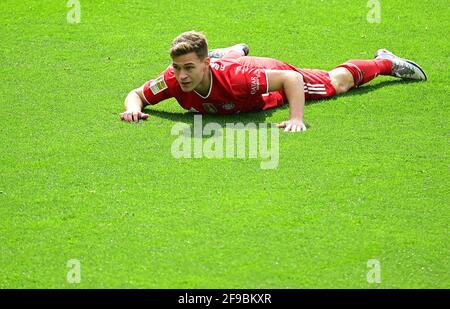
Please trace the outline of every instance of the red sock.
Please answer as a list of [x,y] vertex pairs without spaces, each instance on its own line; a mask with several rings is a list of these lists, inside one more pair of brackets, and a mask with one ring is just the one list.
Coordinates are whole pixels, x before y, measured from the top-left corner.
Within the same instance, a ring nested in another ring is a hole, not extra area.
[[337,67],[345,67],[351,73],[353,77],[355,82],[355,86],[360,86],[370,81],[379,75],[391,75],[392,69],[392,61],[385,59],[377,59],[373,60],[351,60]]

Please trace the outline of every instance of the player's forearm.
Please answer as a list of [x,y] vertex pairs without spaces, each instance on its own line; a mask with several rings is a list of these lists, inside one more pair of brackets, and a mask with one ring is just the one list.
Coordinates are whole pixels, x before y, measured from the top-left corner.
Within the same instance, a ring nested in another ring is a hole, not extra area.
[[303,78],[301,74],[293,74],[286,78],[283,84],[284,91],[286,95],[289,104],[290,114],[290,119],[296,119],[303,120],[305,99],[304,90],[304,85]]
[[125,100],[125,110],[131,112],[138,112],[142,111],[143,107],[144,107],[144,103],[138,94],[133,90],[127,96]]

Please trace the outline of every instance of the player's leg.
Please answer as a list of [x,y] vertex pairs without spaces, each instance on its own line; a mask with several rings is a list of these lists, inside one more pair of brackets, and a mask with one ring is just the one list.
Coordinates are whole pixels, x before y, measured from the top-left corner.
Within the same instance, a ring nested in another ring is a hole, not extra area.
[[247,56],[249,52],[249,48],[245,43],[241,43],[230,47],[217,49],[210,50],[207,55],[212,58],[229,58],[236,59],[243,56]]
[[354,87],[358,87],[370,81],[380,75],[388,75],[404,79],[419,80],[426,80],[427,78],[425,73],[421,67],[415,63],[409,60],[400,58],[385,49],[381,49],[376,52],[374,60],[351,60],[337,67],[329,72],[332,83],[336,90],[336,94],[344,93]]
[[338,66],[329,72],[332,83],[336,90],[336,94],[342,94],[355,87],[358,87],[370,81],[380,75],[392,75],[392,62],[386,59],[376,59],[374,60],[350,60],[343,64]]

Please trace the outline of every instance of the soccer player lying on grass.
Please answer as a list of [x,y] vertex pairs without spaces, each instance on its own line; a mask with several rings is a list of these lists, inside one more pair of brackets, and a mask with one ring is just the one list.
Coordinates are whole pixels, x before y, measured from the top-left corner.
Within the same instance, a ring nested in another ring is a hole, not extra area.
[[125,101],[126,111],[120,114],[122,120],[130,122],[148,118],[148,114],[141,112],[145,105],[157,103],[168,98],[174,97],[184,109],[200,113],[217,114],[229,114],[262,110],[276,107],[289,102],[290,119],[276,125],[288,132],[297,132],[306,130],[303,118],[305,100],[321,99],[344,93],[355,87],[359,87],[380,75],[389,75],[404,79],[427,80],[425,73],[415,62],[400,58],[385,49],[377,50],[374,60],[350,60],[329,71],[313,69],[300,69],[286,63],[274,59],[248,56],[248,48],[244,43],[227,48],[208,51],[206,37],[201,33],[192,31],[180,34],[173,42],[169,52],[173,63],[156,78],[129,93]]

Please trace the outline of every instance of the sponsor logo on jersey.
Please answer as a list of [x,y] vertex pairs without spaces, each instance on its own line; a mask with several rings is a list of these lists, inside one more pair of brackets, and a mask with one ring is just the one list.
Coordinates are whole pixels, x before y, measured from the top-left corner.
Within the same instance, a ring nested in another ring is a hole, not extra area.
[[257,76],[252,76],[251,79],[251,95],[252,95],[256,94],[260,87],[259,77]]
[[230,110],[234,109],[235,105],[233,102],[229,102],[225,103],[222,107],[224,107],[222,108],[226,110]]
[[215,104],[209,103],[203,103],[202,105],[205,110],[209,113],[217,113],[217,108],[213,105]]
[[153,95],[155,95],[159,93],[168,88],[168,87],[164,79],[164,77],[165,76],[161,75],[150,83],[150,90],[152,91]]

